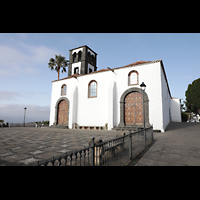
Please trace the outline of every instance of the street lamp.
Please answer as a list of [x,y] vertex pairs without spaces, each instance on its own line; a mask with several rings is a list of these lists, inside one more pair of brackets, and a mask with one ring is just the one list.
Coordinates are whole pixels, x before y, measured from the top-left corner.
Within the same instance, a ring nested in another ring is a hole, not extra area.
[[140,86],[143,91],[145,91],[146,87],[146,86],[143,81],[142,84]]
[[25,106],[24,111],[24,128],[25,126],[25,120],[26,110],[27,108]]
[[144,98],[144,92],[146,88],[146,86],[143,81],[142,84],[140,86],[143,92],[143,121],[144,135],[144,145],[146,148],[146,137],[145,124],[145,111]]
[[146,88],[146,86],[143,81],[142,84],[140,86],[143,91],[143,125],[145,130],[145,112],[144,99],[144,92]]

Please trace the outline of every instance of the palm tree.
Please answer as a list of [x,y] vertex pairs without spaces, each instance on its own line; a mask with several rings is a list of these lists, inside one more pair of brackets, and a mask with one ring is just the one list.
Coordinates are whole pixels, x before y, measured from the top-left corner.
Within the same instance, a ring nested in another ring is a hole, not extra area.
[[61,70],[62,74],[64,72],[66,72],[66,68],[68,65],[69,61],[68,60],[67,61],[65,57],[61,56],[61,54],[57,55],[55,55],[55,59],[51,58],[50,59],[48,65],[51,70],[56,70],[58,73],[58,81],[60,77],[60,68],[62,68],[62,72]]

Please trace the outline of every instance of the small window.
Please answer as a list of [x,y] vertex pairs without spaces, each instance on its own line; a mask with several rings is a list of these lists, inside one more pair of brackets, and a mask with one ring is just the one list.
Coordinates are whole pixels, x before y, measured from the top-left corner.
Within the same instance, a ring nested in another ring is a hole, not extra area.
[[90,67],[89,69],[89,73],[92,73],[93,71]]
[[79,69],[80,68],[76,67],[74,69],[74,74],[78,74],[77,73],[79,74]]
[[94,65],[94,59],[95,61],[94,56],[95,55],[92,55],[91,58],[91,64]]
[[90,81],[90,82],[88,86],[88,91],[89,93],[88,97],[90,98],[97,97],[97,82],[94,80]]
[[91,60],[91,55],[89,51],[88,53],[88,61],[90,64]]
[[67,86],[64,84],[63,86],[62,84],[61,91],[61,95],[66,95]]
[[76,51],[73,55],[73,62],[76,62]]
[[80,50],[78,53],[78,61],[81,61],[81,56],[82,52]]
[[134,70],[130,72],[128,76],[128,85],[137,85],[138,83],[138,75],[139,75],[137,71]]

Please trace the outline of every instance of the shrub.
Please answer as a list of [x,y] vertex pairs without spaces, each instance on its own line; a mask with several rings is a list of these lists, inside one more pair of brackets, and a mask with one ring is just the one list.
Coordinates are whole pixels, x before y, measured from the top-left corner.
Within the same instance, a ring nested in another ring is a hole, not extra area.
[[187,122],[188,118],[188,114],[185,112],[181,112],[182,122]]

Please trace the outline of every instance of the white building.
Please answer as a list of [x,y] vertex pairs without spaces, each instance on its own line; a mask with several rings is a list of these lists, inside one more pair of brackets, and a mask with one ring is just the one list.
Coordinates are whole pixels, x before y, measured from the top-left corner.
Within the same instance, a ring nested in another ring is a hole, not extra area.
[[[60,80],[52,81],[52,90],[50,116],[50,126],[62,126],[70,128],[91,129],[115,129],[120,130],[143,127],[143,94],[144,96],[145,124],[147,126],[153,125],[154,130],[166,131],[165,130],[170,121],[181,122],[180,100],[173,97],[172,99],[164,67],[162,60],[150,61],[140,61],[124,66],[112,69],[108,68],[97,71],[96,63],[97,55],[94,51],[87,46],[82,46],[77,48],[70,50],[70,61],[68,69],[68,77],[64,78]],[[146,86],[146,90],[144,92],[139,85],[144,82]]]

